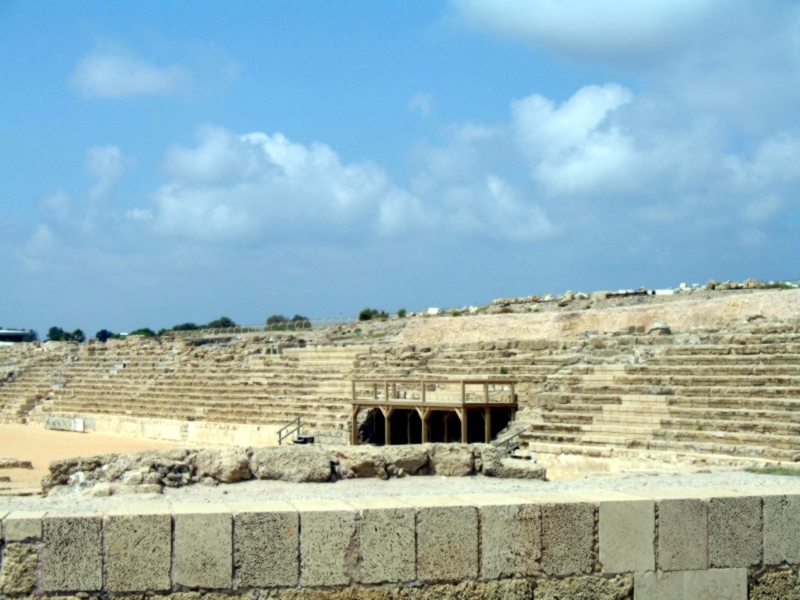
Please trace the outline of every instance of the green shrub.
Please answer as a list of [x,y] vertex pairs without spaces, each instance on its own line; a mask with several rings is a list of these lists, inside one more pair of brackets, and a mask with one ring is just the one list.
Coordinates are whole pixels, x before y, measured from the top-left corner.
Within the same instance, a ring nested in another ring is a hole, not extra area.
[[285,316],[278,314],[274,314],[267,318],[266,324],[269,325],[284,323],[289,320]]
[[52,327],[48,330],[47,339],[49,341],[75,341],[81,343],[85,341],[86,337],[81,329],[77,329],[72,332],[67,332],[59,327]]
[[113,338],[115,334],[105,329],[101,329],[103,330],[98,331],[95,336],[101,343],[105,343],[109,339]]
[[141,328],[133,331],[128,334],[130,336],[135,336],[133,335],[140,336],[149,338],[151,337],[155,337],[156,333],[152,329],[148,328]]
[[189,322],[177,325],[172,328],[173,331],[194,331],[200,329],[200,327],[194,323]]
[[388,313],[376,309],[368,308],[364,308],[359,314],[359,321],[367,321],[371,320],[375,318],[388,318]]
[[212,329],[229,328],[236,327],[236,323],[232,320],[224,316],[220,318],[210,322],[204,327],[208,329]]
[[503,365],[500,369],[499,373],[502,375],[507,375],[508,373],[508,369],[504,366]]
[[397,313],[398,318],[405,318],[407,313],[406,309],[404,308],[402,308],[398,310]]

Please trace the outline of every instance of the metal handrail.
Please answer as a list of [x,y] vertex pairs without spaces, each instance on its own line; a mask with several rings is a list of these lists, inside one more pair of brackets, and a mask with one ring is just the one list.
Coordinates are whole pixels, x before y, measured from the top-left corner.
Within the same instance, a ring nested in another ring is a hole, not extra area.
[[[528,431],[528,427],[524,427],[526,428],[521,429],[515,433],[507,437],[502,440],[495,440],[491,442],[492,445],[501,450],[501,455],[506,456],[510,454],[514,449],[512,446],[512,442],[524,432]],[[519,445],[515,443],[514,446],[516,447]]]
[[[288,438],[299,431],[302,425],[302,416],[304,415],[300,415],[291,421],[285,426],[278,430],[278,437],[279,445],[282,445],[283,440]],[[298,424],[296,426],[285,433],[283,432],[291,427],[296,423]]]

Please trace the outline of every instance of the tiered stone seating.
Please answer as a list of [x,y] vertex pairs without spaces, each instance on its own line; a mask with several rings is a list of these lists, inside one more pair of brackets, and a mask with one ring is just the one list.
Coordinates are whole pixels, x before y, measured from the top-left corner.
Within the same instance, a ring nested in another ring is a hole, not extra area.
[[[777,331],[772,327],[766,332],[757,329],[734,335],[715,335],[699,341],[687,335],[652,339],[664,344],[657,347],[627,343],[618,344],[617,364],[575,365],[549,377],[537,399],[542,415],[521,438],[524,447],[533,452],[587,452],[587,448],[625,448],[793,460],[800,452],[800,335],[792,324]],[[639,364],[626,364],[638,355]]]
[[[288,349],[282,354],[265,354],[264,344],[245,340],[224,343],[210,351],[202,346],[194,348],[181,342],[95,345],[83,358],[62,371],[66,384],[36,412],[39,418],[49,414],[65,416],[110,415],[137,418],[281,426],[301,415],[309,435],[340,432],[343,438],[349,423],[349,385],[345,379],[351,371],[359,348]],[[141,352],[141,346],[149,347],[147,352]]]
[[63,366],[70,356],[69,350],[62,347],[54,351],[44,351],[41,346],[26,345],[4,348],[0,354],[0,423],[25,423],[28,413],[50,395],[53,387],[58,385],[60,381],[59,377]]

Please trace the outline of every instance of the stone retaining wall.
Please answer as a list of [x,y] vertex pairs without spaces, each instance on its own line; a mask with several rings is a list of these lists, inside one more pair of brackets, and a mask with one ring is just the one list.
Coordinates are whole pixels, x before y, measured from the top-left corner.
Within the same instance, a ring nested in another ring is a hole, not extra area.
[[102,513],[4,513],[0,593],[10,597],[34,595],[91,597],[154,593],[188,600],[206,592],[213,598],[241,594],[242,598],[419,599],[518,599],[543,598],[744,600],[750,598],[794,598],[800,593],[796,571],[800,561],[800,496],[794,488],[643,491],[632,494],[605,491],[553,494],[442,496],[191,505],[141,504]]

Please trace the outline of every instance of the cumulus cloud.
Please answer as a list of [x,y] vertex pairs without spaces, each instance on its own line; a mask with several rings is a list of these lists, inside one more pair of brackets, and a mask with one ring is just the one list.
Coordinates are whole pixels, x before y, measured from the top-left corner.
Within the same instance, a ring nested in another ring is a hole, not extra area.
[[[384,170],[372,163],[343,164],[336,152],[327,144],[315,143],[308,146],[292,142],[280,133],[271,135],[258,132],[238,136],[222,128],[204,127],[198,134],[198,143],[195,147],[175,146],[168,151],[162,167],[169,180],[154,193],[152,199],[156,207],[154,228],[163,234],[212,239],[237,239],[264,235],[281,236],[311,231],[338,237],[337,231],[350,235],[349,227],[357,228],[359,223],[366,227],[377,218],[384,202],[396,207],[410,201],[409,195],[392,183]],[[384,217],[384,228],[388,230],[396,220]],[[387,207],[385,215],[392,213]]]
[[107,199],[115,186],[128,168],[134,164],[134,158],[123,155],[118,147],[109,145],[91,148],[87,152],[85,164],[88,171],[97,178],[96,184],[89,190],[88,195],[90,201],[95,202],[103,201]]
[[627,179],[634,153],[632,140],[615,125],[608,123],[606,116],[633,100],[632,91],[611,83],[605,86],[586,86],[559,106],[541,95],[535,94],[513,103],[511,109],[516,136],[522,150],[530,160],[532,177],[543,184],[548,191],[573,193],[588,190],[611,180]]
[[[152,208],[127,211],[128,220],[144,224],[162,236],[216,242],[263,242],[302,238],[321,241],[428,236],[435,231],[437,236],[468,235],[479,238],[531,242],[550,236],[555,230],[542,208],[522,196],[521,191],[498,175],[482,169],[464,170],[457,156],[448,158],[451,148],[429,149],[424,170],[409,189],[394,182],[382,168],[371,162],[344,163],[330,146],[320,143],[305,145],[293,142],[280,133],[270,134],[257,132],[239,135],[222,128],[209,126],[198,130],[196,146],[177,145],[167,150],[162,168],[167,179],[150,197]],[[453,130],[454,147],[463,148],[496,137],[490,128],[464,125]]]
[[108,52],[99,50],[91,53],[80,60],[72,77],[72,84],[77,91],[87,98],[95,97],[99,98],[118,99],[134,96],[167,95],[187,90],[192,78],[185,70],[177,66],[160,67],[149,63],[137,57],[117,52]]

